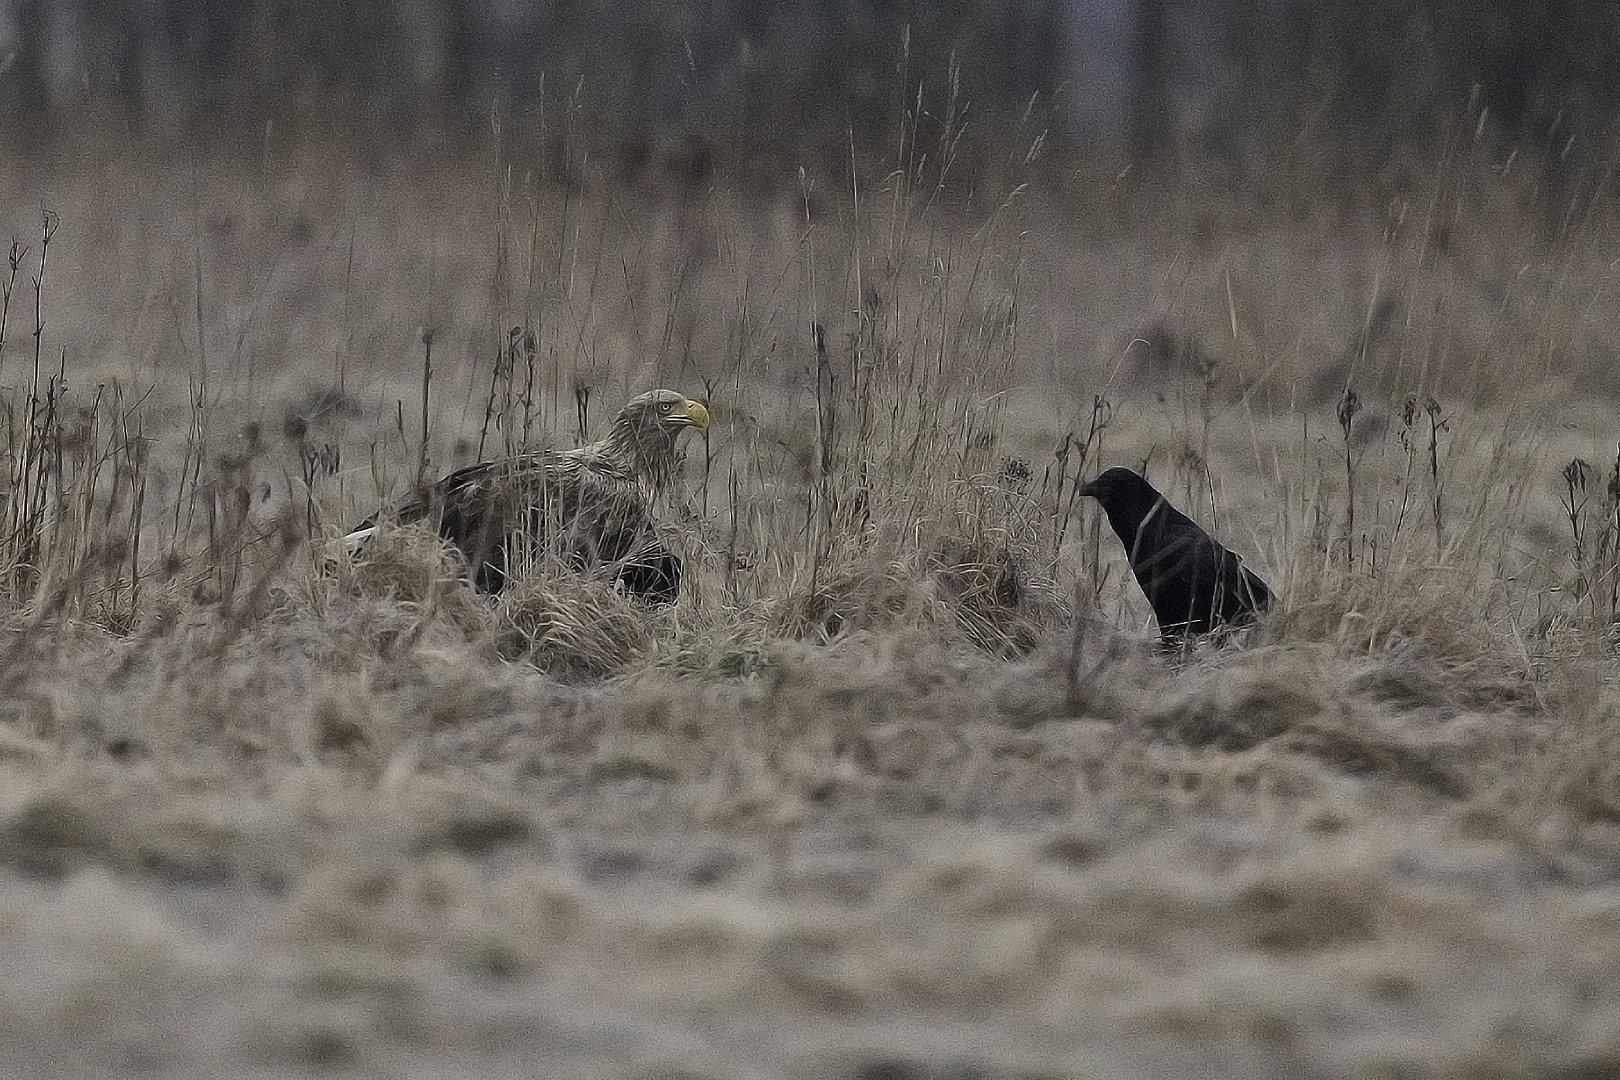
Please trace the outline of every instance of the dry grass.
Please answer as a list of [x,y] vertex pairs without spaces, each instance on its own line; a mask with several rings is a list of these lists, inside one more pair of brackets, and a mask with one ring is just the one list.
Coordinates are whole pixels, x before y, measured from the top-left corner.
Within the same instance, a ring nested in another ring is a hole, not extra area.
[[[553,187],[471,164],[428,182],[358,173],[310,156],[271,171],[111,161],[120,194],[74,170],[52,179],[48,225],[21,219],[0,366],[9,467],[0,555],[0,1045],[17,1073],[652,1076],[1603,1076],[1620,1070],[1620,920],[1611,886],[1620,858],[1613,645],[1617,539],[1611,391],[1595,389],[1617,331],[1611,210],[1595,200],[1554,237],[1459,160],[1437,163],[1432,200],[1396,202],[1387,221],[1337,214],[1244,222],[1244,207],[1187,197],[1132,229],[1035,188],[986,202],[959,196],[931,162],[784,199]],[[488,599],[470,591],[454,554],[420,529],[386,528],[356,557],[335,538],[418,477],[493,452],[585,438],[627,394],[657,383],[708,396],[715,420],[664,515],[689,576],[677,606],[653,610],[596,580],[544,574]],[[1163,660],[1107,526],[1073,492],[1101,466],[1146,462],[1163,490],[1249,558],[1284,602],[1239,644]],[[5,205],[37,207],[39,188],[11,175]]]

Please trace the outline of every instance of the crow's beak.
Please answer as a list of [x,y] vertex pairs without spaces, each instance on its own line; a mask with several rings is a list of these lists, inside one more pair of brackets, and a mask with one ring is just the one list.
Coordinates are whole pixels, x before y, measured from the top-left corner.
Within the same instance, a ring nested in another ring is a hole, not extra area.
[[1078,491],[1079,495],[1084,496],[1099,497],[1095,479],[1082,486]]

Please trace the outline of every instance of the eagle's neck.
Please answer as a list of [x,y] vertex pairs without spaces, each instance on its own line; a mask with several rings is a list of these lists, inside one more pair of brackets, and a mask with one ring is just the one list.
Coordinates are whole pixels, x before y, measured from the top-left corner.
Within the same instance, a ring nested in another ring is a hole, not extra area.
[[668,431],[656,426],[647,430],[639,429],[625,417],[619,417],[607,434],[597,445],[601,454],[611,460],[623,463],[636,480],[656,495],[669,488],[674,472],[674,431]]

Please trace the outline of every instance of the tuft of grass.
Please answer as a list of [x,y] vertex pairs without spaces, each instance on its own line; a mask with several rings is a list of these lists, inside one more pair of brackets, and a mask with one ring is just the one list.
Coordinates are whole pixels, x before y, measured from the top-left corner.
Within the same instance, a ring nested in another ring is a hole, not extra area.
[[503,590],[497,611],[496,647],[504,658],[526,660],[555,676],[570,680],[600,678],[617,673],[652,647],[655,628],[645,608],[617,591],[614,584],[576,574],[545,581],[523,580]]
[[[63,1017],[167,1019],[273,1065],[345,1069],[443,1045],[470,1055],[542,1032],[659,1016],[636,1036],[688,1030],[727,1009],[784,1062],[827,1037],[803,1015],[906,1020],[930,1045],[852,1050],[855,1067],[1017,1072],[1018,1053],[1064,1063],[1144,1022],[1206,1065],[1209,1051],[1285,1039],[1304,1072],[1378,1071],[1391,1007],[1436,1018],[1406,1070],[1468,1072],[1509,1029],[1530,1073],[1602,1063],[1612,1016],[1614,821],[1616,483],[1602,487],[1613,410],[1566,404],[1581,365],[1567,350],[1620,323],[1610,295],[1602,211],[1559,242],[1560,278],[1498,215],[1504,196],[1443,173],[1432,221],[1271,220],[1263,207],[1173,207],[1076,232],[1063,193],[1029,187],[987,203],[953,173],[954,128],[915,110],[902,153],[834,188],[808,173],[787,198],[714,186],[673,196],[608,186],[559,134],[560,184],[509,166],[447,167],[444,193],[384,173],[331,189],[221,169],[182,244],[132,252],[104,243],[113,265],[169,268],[117,326],[74,297],[76,207],[15,255],[0,317],[0,389],[8,456],[0,556],[0,864],[25,880],[5,898],[0,1035],[37,1046],[59,1039]],[[354,556],[335,537],[417,479],[487,455],[587,439],[616,402],[655,383],[706,395],[715,421],[659,515],[688,572],[678,604],[657,610],[539,558],[495,598],[474,593],[460,559],[427,530],[387,524]],[[1116,462],[1142,467],[1277,587],[1279,606],[1231,647],[1158,658],[1145,606],[1082,483]],[[106,967],[99,934],[139,938],[146,920],[161,964]],[[1130,369],[1140,336],[1188,362]],[[464,1029],[464,994],[514,1010]],[[1119,205],[1152,205],[1126,175],[1109,192]],[[1511,1023],[1479,986],[1515,987]],[[35,280],[32,348],[14,332]],[[187,933],[148,916],[174,902]]]

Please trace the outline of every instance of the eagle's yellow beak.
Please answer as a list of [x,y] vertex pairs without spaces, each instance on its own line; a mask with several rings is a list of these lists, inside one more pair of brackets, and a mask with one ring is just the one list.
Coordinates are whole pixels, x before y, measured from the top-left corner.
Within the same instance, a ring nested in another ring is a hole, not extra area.
[[676,416],[683,416],[687,424],[700,430],[707,430],[710,422],[709,412],[705,406],[700,402],[689,399],[684,399],[683,412]]

